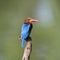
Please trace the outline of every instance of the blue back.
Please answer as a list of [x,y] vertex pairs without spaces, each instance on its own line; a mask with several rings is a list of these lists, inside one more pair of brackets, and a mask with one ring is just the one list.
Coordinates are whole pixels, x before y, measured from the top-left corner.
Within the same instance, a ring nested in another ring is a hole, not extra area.
[[22,27],[21,35],[22,41],[22,47],[24,47],[25,41],[25,40],[30,34],[30,29],[29,31],[30,27],[30,24],[23,24]]

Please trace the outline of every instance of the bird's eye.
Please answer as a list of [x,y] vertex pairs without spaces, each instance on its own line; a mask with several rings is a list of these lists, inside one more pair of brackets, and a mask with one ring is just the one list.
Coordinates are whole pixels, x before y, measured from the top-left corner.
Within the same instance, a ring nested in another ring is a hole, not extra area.
[[29,18],[28,20],[30,20]]
[[30,20],[29,18],[28,20]]

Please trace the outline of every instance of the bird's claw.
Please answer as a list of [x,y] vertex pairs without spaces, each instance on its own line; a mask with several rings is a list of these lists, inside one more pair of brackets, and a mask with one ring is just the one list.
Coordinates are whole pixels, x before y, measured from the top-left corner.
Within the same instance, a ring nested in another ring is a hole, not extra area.
[[18,39],[21,40],[21,36],[18,36]]

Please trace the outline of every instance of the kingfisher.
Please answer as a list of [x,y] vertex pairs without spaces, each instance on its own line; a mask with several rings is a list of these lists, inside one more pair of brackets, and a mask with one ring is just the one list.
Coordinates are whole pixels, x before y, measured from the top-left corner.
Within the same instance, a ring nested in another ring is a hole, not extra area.
[[34,19],[28,17],[28,18],[25,19],[21,29],[21,34],[20,32],[21,36],[20,37],[22,41],[21,46],[24,47],[25,43],[25,41],[27,41],[31,40],[30,33],[31,35],[31,31],[33,27],[33,23],[32,25],[33,22],[38,22],[38,20]]

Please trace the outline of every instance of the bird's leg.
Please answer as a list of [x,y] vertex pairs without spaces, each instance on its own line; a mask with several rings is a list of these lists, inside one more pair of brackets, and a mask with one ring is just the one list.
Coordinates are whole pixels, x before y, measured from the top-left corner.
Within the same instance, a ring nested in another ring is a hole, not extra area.
[[32,51],[32,45],[31,41],[27,41],[27,42],[24,52],[22,60],[30,60],[30,56]]

